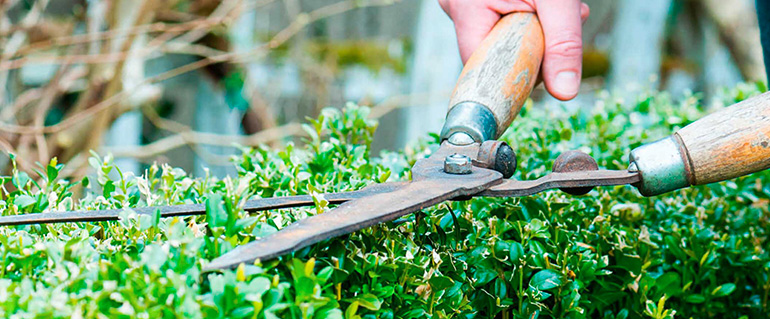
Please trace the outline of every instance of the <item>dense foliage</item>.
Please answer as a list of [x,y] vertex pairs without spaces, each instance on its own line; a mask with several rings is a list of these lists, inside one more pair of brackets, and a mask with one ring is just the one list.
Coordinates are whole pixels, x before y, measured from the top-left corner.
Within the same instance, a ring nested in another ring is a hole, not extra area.
[[[38,178],[16,171],[4,181],[14,186],[3,189],[0,210],[6,215],[56,210],[129,207],[206,202],[207,216],[162,219],[126,210],[119,222],[24,226],[0,228],[0,317],[273,318],[669,318],[753,318],[769,316],[770,275],[769,234],[770,173],[765,172],[727,182],[683,190],[652,198],[641,197],[631,185],[598,189],[578,198],[555,190],[524,198],[484,198],[441,204],[393,222],[332,239],[278,260],[217,273],[203,274],[200,267],[235,246],[275,231],[294,221],[332,208],[318,193],[357,189],[372,183],[408,179],[410,165],[437,147],[435,140],[373,159],[368,147],[377,124],[366,119],[368,109],[350,105],[342,111],[328,109],[305,127],[311,137],[303,147],[290,146],[284,150],[246,149],[233,162],[239,174],[221,180],[207,177],[192,178],[181,170],[162,165],[150,167],[142,177],[121,174],[109,156],[91,158],[97,175],[77,182],[56,179],[61,166],[54,161],[41,167]],[[590,109],[541,110],[530,107],[503,137],[517,150],[520,162],[516,178],[531,179],[547,173],[554,158],[562,151],[578,148],[594,156],[603,168],[625,169],[629,149],[666,135],[707,113],[693,96],[674,103],[666,94],[651,94],[629,104],[607,98]],[[292,195],[314,193],[316,207],[272,211],[249,216],[238,207],[248,198]],[[758,91],[751,85],[731,91],[729,104]],[[86,195],[76,200],[72,189],[83,186]]]

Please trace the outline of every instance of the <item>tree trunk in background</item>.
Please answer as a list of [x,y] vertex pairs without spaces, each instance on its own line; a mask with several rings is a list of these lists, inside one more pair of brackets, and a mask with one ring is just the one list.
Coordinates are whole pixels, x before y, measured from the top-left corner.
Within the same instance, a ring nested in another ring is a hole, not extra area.
[[614,27],[611,34],[612,42],[612,49],[610,53],[610,65],[609,88],[618,92],[625,97],[630,97],[633,91],[649,86],[651,78],[656,80],[660,73],[662,47],[666,20],[672,0],[651,0],[647,1],[629,0],[618,0]]
[[699,2],[703,5],[707,15],[711,17],[718,28],[723,39],[737,62],[741,73],[747,80],[766,80],[756,10],[754,1],[748,0],[736,0],[732,1],[718,0],[704,0]]
[[410,68],[411,78],[409,92],[412,96],[410,107],[400,111],[401,129],[396,131],[397,135],[395,149],[400,149],[406,144],[414,141],[419,138],[426,138],[428,133],[439,133],[444,121],[448,105],[450,95],[462,68],[453,22],[448,18],[435,0],[423,0],[421,5],[416,33],[414,37],[415,48],[412,64]]
[[[739,67],[736,66],[735,59],[731,55],[730,51],[721,40],[719,34],[719,30],[716,24],[708,18],[704,18],[700,25],[701,33],[703,58],[702,65],[702,71],[700,75],[703,86],[701,89],[705,96],[707,103],[721,90],[727,87],[732,87],[743,80]],[[758,70],[763,71],[762,66]]]
[[[145,62],[144,57],[138,55],[148,42],[146,34],[142,34],[135,37],[126,37],[122,39],[133,39],[133,43],[131,43],[127,59],[121,73],[115,76],[120,76],[122,84],[124,90],[135,91],[124,103],[129,105],[133,108],[137,108],[146,103],[159,97],[162,89],[153,85],[142,85],[145,75]],[[142,119],[141,112],[136,110],[119,115],[117,119],[109,125],[104,142],[104,146],[111,147],[135,147],[141,145]],[[130,28],[139,12],[141,2],[125,1],[119,1],[120,11],[123,14],[116,24],[117,29],[126,30]],[[136,175],[141,174],[141,167],[139,162],[132,158],[120,158],[115,160],[116,164],[124,174],[130,172]],[[119,50],[123,45],[122,41],[111,42],[115,51]]]

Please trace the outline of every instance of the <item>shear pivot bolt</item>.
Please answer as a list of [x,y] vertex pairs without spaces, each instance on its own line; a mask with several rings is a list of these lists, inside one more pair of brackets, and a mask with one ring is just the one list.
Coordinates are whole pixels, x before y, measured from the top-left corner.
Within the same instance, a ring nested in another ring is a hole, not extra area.
[[470,174],[472,170],[472,162],[471,158],[465,155],[459,154],[453,154],[445,157],[444,168],[444,172],[451,174]]

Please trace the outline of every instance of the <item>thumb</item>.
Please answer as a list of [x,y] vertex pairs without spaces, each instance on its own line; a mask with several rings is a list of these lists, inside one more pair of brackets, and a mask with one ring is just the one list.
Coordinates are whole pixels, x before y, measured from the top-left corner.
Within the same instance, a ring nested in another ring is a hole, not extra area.
[[537,0],[537,10],[543,30],[545,41],[545,54],[542,67],[542,75],[547,89],[551,95],[560,100],[568,100],[574,98],[578,92],[582,67],[582,34],[581,11],[582,3],[578,0]]

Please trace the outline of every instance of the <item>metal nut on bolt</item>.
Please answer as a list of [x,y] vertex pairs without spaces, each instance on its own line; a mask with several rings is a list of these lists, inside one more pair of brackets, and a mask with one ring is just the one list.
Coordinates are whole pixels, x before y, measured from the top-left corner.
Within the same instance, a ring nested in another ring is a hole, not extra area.
[[480,146],[476,161],[476,166],[484,168],[492,169],[499,172],[503,175],[503,178],[510,178],[516,170],[517,160],[515,152],[513,150],[506,142],[494,140],[489,140],[483,142]]
[[444,172],[451,174],[470,174],[472,171],[472,162],[471,158],[465,155],[459,154],[453,154],[445,157],[444,168]]

